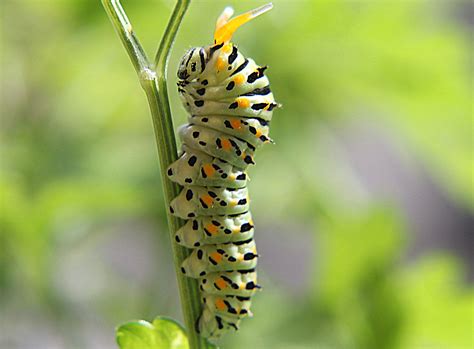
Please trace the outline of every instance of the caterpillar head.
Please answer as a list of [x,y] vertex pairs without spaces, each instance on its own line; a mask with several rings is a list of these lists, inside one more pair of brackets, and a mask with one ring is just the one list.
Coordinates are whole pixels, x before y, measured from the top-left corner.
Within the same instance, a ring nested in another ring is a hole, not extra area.
[[183,57],[180,63],[178,70],[178,78],[184,80],[191,81],[198,77],[204,70],[208,55],[205,49],[201,47],[202,48],[193,48],[189,49]]

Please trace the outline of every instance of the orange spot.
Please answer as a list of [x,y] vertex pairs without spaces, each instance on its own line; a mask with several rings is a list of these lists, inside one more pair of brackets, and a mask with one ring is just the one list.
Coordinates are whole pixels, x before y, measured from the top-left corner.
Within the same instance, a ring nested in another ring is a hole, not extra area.
[[238,75],[234,78],[234,80],[235,84],[239,85],[243,83],[245,81],[245,77],[241,74],[240,74]]
[[226,309],[226,306],[223,300],[219,298],[215,301],[215,304],[217,308],[217,309],[222,310]]
[[258,138],[262,135],[262,131],[259,129],[257,129],[256,136]]
[[244,290],[246,286],[246,284],[245,283],[241,283],[239,287],[239,289]]
[[237,201],[236,200],[232,200],[230,203],[230,206],[233,207],[237,205]]
[[209,233],[213,234],[217,233],[218,229],[218,227],[216,227],[216,226],[212,224],[208,224],[207,226],[206,224],[206,230],[210,232]]
[[222,49],[223,52],[228,54],[229,53],[232,51],[232,45],[230,44],[226,44]]
[[207,195],[202,196],[201,199],[206,205],[210,207],[213,203],[214,200],[213,199],[211,196],[206,194]]
[[240,108],[248,108],[250,105],[250,101],[249,103],[248,99],[242,98],[238,98],[237,101]]
[[213,168],[211,164],[207,164],[203,165],[203,171],[205,172],[206,176],[210,177],[215,173],[215,169]]
[[217,59],[216,63],[216,67],[218,71],[220,71],[224,69],[226,64],[224,59],[223,58],[219,56]]
[[[211,254],[210,257],[218,263],[220,263],[222,259],[222,255],[217,252],[215,252]],[[224,281],[223,279],[222,281]]]
[[233,129],[241,129],[241,121],[239,120],[231,120],[230,122]]
[[225,289],[227,287],[227,283],[221,278],[220,278],[216,280],[215,283],[220,289]]
[[232,145],[228,139],[222,138],[221,143],[224,150],[229,151],[232,147]]

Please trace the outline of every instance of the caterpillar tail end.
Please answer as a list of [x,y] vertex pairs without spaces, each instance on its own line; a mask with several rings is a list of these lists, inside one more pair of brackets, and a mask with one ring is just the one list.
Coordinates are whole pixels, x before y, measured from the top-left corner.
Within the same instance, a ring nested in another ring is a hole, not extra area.
[[211,340],[216,340],[220,338],[224,334],[232,330],[237,331],[239,328],[239,320],[231,319],[225,319],[222,317],[214,315],[208,308],[204,308],[202,313],[196,322],[195,326],[196,332],[202,336]]

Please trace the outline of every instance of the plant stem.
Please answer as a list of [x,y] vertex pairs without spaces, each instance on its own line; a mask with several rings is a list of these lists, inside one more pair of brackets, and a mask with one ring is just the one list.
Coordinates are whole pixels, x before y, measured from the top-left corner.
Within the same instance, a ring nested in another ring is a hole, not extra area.
[[[102,0],[103,5],[127,52],[138,75],[142,87],[146,94],[150,108],[159,156],[162,181],[166,206],[167,208],[172,199],[178,195],[180,190],[179,186],[168,179],[166,172],[167,167],[177,159],[177,149],[167,90],[166,72],[170,51],[181,22],[191,0],[178,0],[161,41],[155,60],[156,73],[146,55],[133,31],[132,26],[118,0]],[[182,274],[180,270],[181,263],[189,254],[189,250],[176,244],[172,238],[171,244],[185,324],[188,334],[190,349],[197,349],[208,348],[207,341],[196,333],[194,325],[201,311],[201,301],[197,281]],[[167,217],[171,238],[184,222],[168,212]]]

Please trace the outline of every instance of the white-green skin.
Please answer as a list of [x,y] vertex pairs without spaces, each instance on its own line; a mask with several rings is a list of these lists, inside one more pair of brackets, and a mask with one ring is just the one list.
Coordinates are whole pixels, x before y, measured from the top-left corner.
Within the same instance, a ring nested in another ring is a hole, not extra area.
[[178,90],[184,106],[189,113],[189,124],[183,125],[178,131],[183,144],[181,157],[168,168],[168,177],[183,186],[183,190],[170,204],[170,213],[188,220],[175,234],[176,243],[195,249],[182,265],[182,272],[187,276],[199,279],[203,303],[203,312],[195,326],[204,337],[217,338],[229,330],[236,330],[242,317],[250,316],[250,297],[261,287],[257,285],[255,270],[258,256],[253,238],[254,227],[249,208],[246,167],[254,163],[254,151],[263,144],[271,142],[268,133],[273,107],[278,107],[269,88],[269,82],[264,73],[265,68],[257,66],[253,60],[247,59],[231,44],[190,49],[183,57],[178,72]]

